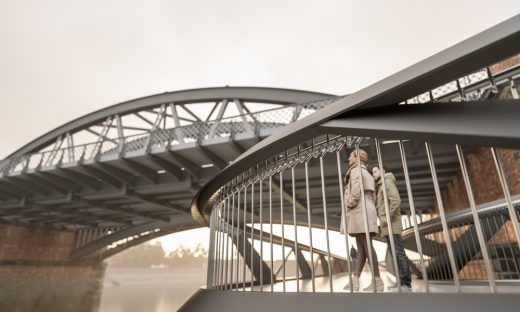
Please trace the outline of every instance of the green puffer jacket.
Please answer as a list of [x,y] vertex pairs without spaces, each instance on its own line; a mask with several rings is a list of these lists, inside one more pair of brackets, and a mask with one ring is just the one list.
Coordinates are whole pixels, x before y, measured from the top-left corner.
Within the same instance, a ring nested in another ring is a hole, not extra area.
[[[392,173],[385,173],[385,183],[387,191],[388,201],[388,205],[393,234],[401,234],[403,229],[402,226],[400,205],[401,201],[399,193],[396,184],[396,179]],[[381,178],[376,181],[376,205],[380,222],[380,237],[388,236],[388,229],[385,206],[384,203],[384,196]]]

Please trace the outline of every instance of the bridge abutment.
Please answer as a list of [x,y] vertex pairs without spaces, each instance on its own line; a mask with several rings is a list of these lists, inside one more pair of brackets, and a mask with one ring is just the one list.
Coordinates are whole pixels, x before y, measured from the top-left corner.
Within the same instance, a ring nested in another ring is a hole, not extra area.
[[76,263],[71,261],[70,254],[76,244],[76,231],[54,230],[41,227],[34,227],[6,224],[0,224],[0,311],[97,311],[99,306],[105,269],[104,263],[96,260],[83,263]]

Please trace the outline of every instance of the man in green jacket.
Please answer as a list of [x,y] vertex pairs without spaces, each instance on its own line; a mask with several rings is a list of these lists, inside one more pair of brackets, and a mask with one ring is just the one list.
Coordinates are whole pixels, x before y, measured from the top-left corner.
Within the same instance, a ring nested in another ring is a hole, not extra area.
[[[387,194],[391,225],[394,241],[401,286],[401,291],[411,291],[411,275],[406,254],[405,253],[401,236],[402,231],[401,208],[400,210],[401,200],[396,184],[396,180],[394,175],[386,170],[385,170],[384,177]],[[372,171],[376,184],[376,198],[375,202],[380,222],[380,236],[385,238],[390,249],[390,242],[389,231],[387,221],[386,210],[384,202],[384,195],[382,186],[381,171],[378,166],[373,166]],[[389,291],[396,291],[398,290],[397,286],[388,288]]]

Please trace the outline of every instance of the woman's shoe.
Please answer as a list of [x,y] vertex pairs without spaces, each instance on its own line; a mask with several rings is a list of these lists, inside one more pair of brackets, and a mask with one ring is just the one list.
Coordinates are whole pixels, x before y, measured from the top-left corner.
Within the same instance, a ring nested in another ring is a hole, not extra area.
[[[359,277],[352,275],[352,281],[353,291],[359,291]],[[343,289],[349,291],[350,291],[350,288],[351,284],[352,283],[348,282]]]
[[[375,278],[376,292],[383,292],[384,290],[384,284],[381,278],[379,277],[377,277]],[[363,291],[368,292],[372,292],[374,291],[374,287],[372,282],[368,287],[364,288]]]

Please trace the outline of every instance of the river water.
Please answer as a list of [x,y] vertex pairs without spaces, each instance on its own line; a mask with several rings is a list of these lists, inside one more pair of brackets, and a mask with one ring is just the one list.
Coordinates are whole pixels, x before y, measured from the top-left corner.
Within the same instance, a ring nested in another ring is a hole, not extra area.
[[197,291],[202,286],[206,284],[206,270],[203,268],[175,268],[177,269],[163,268],[152,269],[144,268],[114,268],[109,266],[106,270],[99,312],[167,312],[175,311]]

